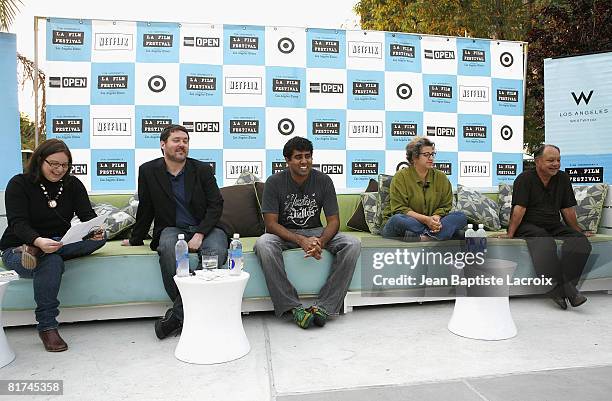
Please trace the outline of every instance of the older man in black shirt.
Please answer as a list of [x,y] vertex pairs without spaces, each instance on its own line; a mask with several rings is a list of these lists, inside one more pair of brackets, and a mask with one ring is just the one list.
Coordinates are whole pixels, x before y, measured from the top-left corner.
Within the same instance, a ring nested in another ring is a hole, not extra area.
[[[567,309],[566,297],[574,308],[581,305],[588,299],[575,288],[591,251],[591,245],[586,237],[593,234],[578,227],[574,206],[577,204],[569,178],[565,172],[560,171],[560,149],[553,145],[542,145],[534,154],[536,169],[526,171],[519,175],[514,182],[512,202],[512,212],[506,237],[525,237],[536,272],[556,279],[557,286],[547,294],[563,309]],[[558,257],[555,238],[563,240],[561,258]],[[564,218],[566,225],[561,222],[559,212]]]

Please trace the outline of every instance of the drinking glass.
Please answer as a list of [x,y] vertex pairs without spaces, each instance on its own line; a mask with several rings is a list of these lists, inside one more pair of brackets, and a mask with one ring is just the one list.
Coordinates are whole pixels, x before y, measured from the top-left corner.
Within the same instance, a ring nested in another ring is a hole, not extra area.
[[206,273],[205,277],[212,280],[216,275],[214,269],[218,269],[218,255],[217,251],[208,249],[201,251],[201,258],[202,266]]

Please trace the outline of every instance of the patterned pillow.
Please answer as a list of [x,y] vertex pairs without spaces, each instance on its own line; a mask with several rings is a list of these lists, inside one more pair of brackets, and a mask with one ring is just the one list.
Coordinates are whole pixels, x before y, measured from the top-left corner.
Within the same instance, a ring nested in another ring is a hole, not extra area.
[[[131,227],[135,222],[135,218],[126,212],[114,206],[106,204],[94,204],[93,209],[98,216],[107,216],[105,223],[107,225],[106,232],[106,236],[108,240],[115,238],[125,230]],[[80,219],[76,216],[72,219],[71,224],[74,225],[80,223]]]
[[513,186],[505,183],[499,183],[498,196],[499,218],[501,227],[506,228],[508,227],[512,206],[512,196]]
[[608,184],[592,184],[594,185],[582,186],[576,186],[573,188],[575,197],[577,202],[576,211],[578,223],[581,229],[590,231],[597,232],[602,213],[603,206],[606,196],[608,188]]
[[[128,205],[121,210],[127,213],[135,219],[136,217],[139,201],[138,197],[138,193],[135,193],[128,201]],[[151,239],[153,236],[153,231],[154,221],[153,221],[148,231],[148,235]]]
[[[390,202],[390,187],[393,176],[384,174],[380,174],[378,177],[378,201],[376,210],[376,214],[375,227],[378,235],[382,227],[383,215],[384,210]],[[371,229],[370,231],[374,233]]]
[[483,224],[486,229],[496,231],[501,229],[500,221],[497,209],[498,207],[495,202],[479,192],[457,185],[457,211],[460,211],[464,213],[469,221],[475,224]]
[[138,193],[133,194],[128,201],[128,204],[122,210],[129,214],[131,216],[135,218],[136,218],[137,211],[139,202],[138,197]]
[[366,223],[371,233],[376,235],[380,235],[380,227],[376,227],[377,219],[378,192],[367,192],[361,194],[361,202],[363,206],[363,209]]
[[258,177],[253,174],[249,172],[244,172],[240,174],[235,183],[236,185],[243,184],[248,184],[257,182],[261,182],[262,181]]

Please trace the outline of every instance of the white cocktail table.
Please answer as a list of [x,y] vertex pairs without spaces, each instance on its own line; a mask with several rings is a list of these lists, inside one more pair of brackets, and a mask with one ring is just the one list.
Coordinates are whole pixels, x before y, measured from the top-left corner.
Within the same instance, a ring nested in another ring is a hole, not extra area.
[[[514,337],[517,333],[517,329],[511,314],[509,304],[509,286],[505,284],[496,288],[488,288],[480,289],[480,294],[493,292],[495,296],[470,296],[469,288],[467,296],[461,297],[456,297],[452,318],[448,324],[449,331],[460,336],[474,339],[487,340],[501,340]],[[511,278],[516,268],[516,262],[498,259],[488,259],[483,267],[474,269],[471,274],[484,274],[488,276],[501,277],[506,283],[506,276]],[[479,293],[478,288],[474,292]]]
[[213,280],[206,280],[202,277],[207,273],[199,271],[197,276],[181,277],[174,277],[183,301],[184,319],[181,336],[175,351],[176,358],[185,362],[197,364],[212,364],[226,362],[240,358],[247,354],[250,350],[250,345],[242,324],[241,307],[243,293],[250,275],[244,271],[238,276],[229,276],[229,270],[220,269],[215,271],[218,277]]
[[3,367],[11,362],[15,359],[15,354],[9,345],[5,334],[2,325],[2,303],[7,286],[8,288],[9,282],[0,282],[0,368]]

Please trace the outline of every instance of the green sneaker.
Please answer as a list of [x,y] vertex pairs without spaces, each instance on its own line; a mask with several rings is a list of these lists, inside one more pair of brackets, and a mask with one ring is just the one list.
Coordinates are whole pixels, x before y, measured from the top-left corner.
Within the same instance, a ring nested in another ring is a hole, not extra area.
[[312,305],[308,310],[313,316],[314,324],[319,327],[321,327],[325,326],[327,320],[329,316],[329,315],[323,308],[316,306]]
[[313,318],[313,314],[306,310],[301,306],[292,309],[292,313],[294,322],[301,328],[306,329],[311,325]]

